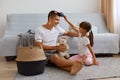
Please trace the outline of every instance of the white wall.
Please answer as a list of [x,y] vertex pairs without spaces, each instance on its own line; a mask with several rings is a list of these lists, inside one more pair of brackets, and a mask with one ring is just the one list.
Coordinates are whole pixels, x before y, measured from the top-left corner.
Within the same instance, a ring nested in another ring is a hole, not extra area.
[[56,10],[61,11],[67,13],[83,13],[96,12],[100,12],[100,4],[101,0],[0,0],[0,37],[2,36],[5,29],[6,23],[6,14],[13,13],[47,13],[51,10]]

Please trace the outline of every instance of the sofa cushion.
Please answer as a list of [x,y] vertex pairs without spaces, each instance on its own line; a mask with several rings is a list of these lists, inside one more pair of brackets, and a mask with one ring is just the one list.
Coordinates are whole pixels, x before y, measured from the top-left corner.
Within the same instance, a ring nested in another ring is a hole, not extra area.
[[[35,28],[40,26],[46,22],[47,22],[47,14],[41,14],[43,13],[39,14],[34,14],[30,13],[32,14],[8,14],[7,17],[7,28],[5,32],[5,34],[9,34],[14,35],[18,34],[23,33],[29,29],[35,29]],[[91,23],[92,25],[96,25],[96,26],[98,29],[98,33],[104,33],[109,32],[107,28],[106,29],[106,25],[105,23],[103,14],[99,13],[66,13],[66,14],[71,21],[72,23],[77,24],[83,21],[87,21]],[[66,30],[69,30],[69,26],[68,25],[65,21],[64,18],[61,18],[60,23],[59,25]]]
[[78,53],[78,48],[77,43],[78,45],[77,41],[78,43],[78,38],[76,37],[67,37],[67,43],[69,47],[68,52],[70,54],[74,54]]
[[91,29],[93,33],[93,34],[97,34],[98,32],[98,27],[94,25],[92,25],[92,29]]

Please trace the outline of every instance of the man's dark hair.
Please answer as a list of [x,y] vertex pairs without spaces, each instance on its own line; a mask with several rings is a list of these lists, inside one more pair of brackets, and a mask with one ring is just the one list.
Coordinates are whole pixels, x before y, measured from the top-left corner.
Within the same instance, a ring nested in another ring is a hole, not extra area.
[[48,15],[48,20],[49,18],[50,17],[60,16],[60,13],[57,11],[54,10],[50,11]]

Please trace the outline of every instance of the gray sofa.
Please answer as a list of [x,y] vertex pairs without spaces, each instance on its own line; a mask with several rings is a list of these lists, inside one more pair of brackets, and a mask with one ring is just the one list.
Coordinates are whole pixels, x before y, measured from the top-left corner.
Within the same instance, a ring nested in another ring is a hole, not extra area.
[[[5,36],[0,39],[0,56],[15,56],[16,54],[16,47],[18,39],[18,37],[17,35],[21,33],[24,33],[30,29],[37,29],[35,28],[47,22],[47,14],[8,14],[7,17],[7,27],[4,35]],[[85,14],[79,13],[81,14],[76,13],[72,13],[70,14],[66,14],[72,22],[72,23],[76,24],[76,25],[82,21],[89,21],[93,26],[92,30],[93,30],[94,35],[94,39],[95,43],[93,48],[95,53],[96,54],[100,53],[105,54],[109,53],[116,54],[119,52],[119,38],[118,34],[116,34],[110,33],[106,27],[103,14],[99,13],[93,13]],[[70,48],[68,51],[70,54],[74,54],[78,53],[77,50],[77,44],[76,37],[68,37],[67,41]],[[61,18],[61,21],[59,25],[65,29],[65,30],[69,30],[70,29],[68,24],[65,22],[63,18]]]

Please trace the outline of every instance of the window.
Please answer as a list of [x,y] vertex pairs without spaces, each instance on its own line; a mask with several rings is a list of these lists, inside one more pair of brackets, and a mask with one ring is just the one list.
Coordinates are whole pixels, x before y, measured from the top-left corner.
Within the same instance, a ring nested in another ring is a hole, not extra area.
[[115,29],[115,33],[119,33],[119,36],[120,34],[119,30],[120,32],[120,0],[114,0],[114,23]]

